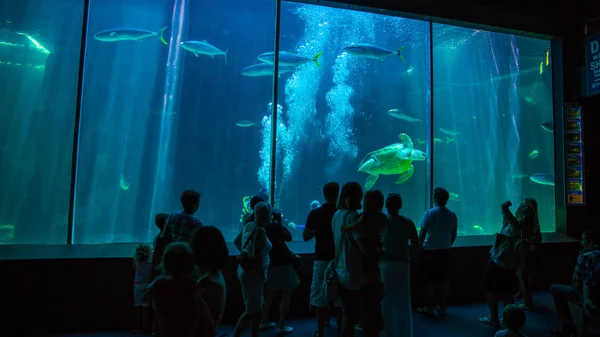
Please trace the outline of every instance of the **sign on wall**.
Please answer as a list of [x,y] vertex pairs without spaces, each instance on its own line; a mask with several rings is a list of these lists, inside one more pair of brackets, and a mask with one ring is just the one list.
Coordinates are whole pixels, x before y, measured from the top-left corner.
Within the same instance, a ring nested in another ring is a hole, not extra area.
[[584,175],[585,171],[584,167],[583,146],[582,117],[582,109],[580,105],[567,103],[565,106],[565,130],[566,186],[566,197],[567,205],[584,205],[585,201],[584,188]]
[[600,34],[597,34],[586,37],[585,41],[586,57],[586,62],[585,69],[586,73],[587,95],[590,96],[600,94]]

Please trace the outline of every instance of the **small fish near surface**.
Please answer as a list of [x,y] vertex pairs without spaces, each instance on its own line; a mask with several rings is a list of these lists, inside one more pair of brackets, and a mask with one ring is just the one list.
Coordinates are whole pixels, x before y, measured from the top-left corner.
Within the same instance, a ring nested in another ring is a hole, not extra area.
[[389,50],[372,44],[364,43],[357,43],[346,47],[342,49],[349,54],[364,58],[370,58],[375,59],[382,60],[387,57],[393,55],[397,55],[400,60],[406,62],[402,54],[404,46],[401,47],[396,51]]
[[451,136],[456,136],[461,135],[461,132],[457,132],[452,130],[441,127],[439,129],[441,132]]
[[461,201],[460,195],[456,193],[450,192],[449,193],[449,198],[450,196],[449,200],[452,201]]
[[[293,67],[297,67],[310,62],[314,62],[320,69],[321,67],[319,62],[319,58],[323,55],[323,52],[320,52],[313,57],[308,57],[302,56],[296,53],[289,52],[283,51],[279,51],[279,66]],[[257,57],[259,61],[268,64],[274,64],[274,52],[269,52],[261,54]]]
[[554,129],[554,125],[552,121],[548,121],[541,124],[542,129],[548,132],[553,133]]
[[223,51],[207,42],[206,40],[201,41],[184,41],[179,44],[182,48],[191,52],[197,57],[201,54],[209,56],[214,59],[214,56],[223,55],[225,60],[225,64],[227,64],[227,54],[228,50]]
[[388,112],[389,115],[395,118],[409,122],[413,123],[414,122],[423,122],[421,119],[417,118],[406,112],[398,109],[390,109]]
[[241,120],[235,123],[236,126],[245,128],[250,127],[255,125],[255,123],[251,121],[247,120]]
[[[274,65],[265,63],[261,63],[259,64],[255,64],[244,68],[241,72],[242,75],[251,77],[270,76],[274,76]],[[288,72],[292,72],[296,70],[296,67],[290,66],[281,66],[280,64],[278,75],[279,76]]]
[[530,180],[535,183],[542,185],[551,186],[555,186],[555,179],[553,174],[539,173],[535,173],[530,176]]
[[166,41],[163,36],[164,31],[169,27],[163,27],[157,32],[149,31],[149,30],[134,28],[123,27],[105,30],[104,30],[94,35],[94,38],[99,41],[106,42],[129,41],[139,41],[146,38],[151,37],[157,37],[163,44],[168,45]]
[[544,66],[548,67],[550,62],[550,50],[546,48],[544,61],[540,62],[539,70],[539,74],[542,75]]

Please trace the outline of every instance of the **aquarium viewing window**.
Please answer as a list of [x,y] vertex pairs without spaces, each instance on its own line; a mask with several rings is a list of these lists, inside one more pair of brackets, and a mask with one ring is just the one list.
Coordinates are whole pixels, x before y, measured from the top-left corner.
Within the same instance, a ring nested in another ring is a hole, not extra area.
[[[0,72],[3,79],[0,149],[0,172],[5,179],[0,195],[0,244],[94,244],[151,242],[159,231],[154,224],[154,214],[178,211],[181,191],[194,188],[202,194],[198,217],[206,224],[220,228],[229,242],[237,235],[250,196],[269,191],[295,241],[300,241],[308,212],[322,202],[322,187],[327,181],[360,182],[364,188],[403,195],[403,213],[418,225],[424,211],[431,206],[431,190],[439,185],[451,192],[448,206],[459,215],[459,236],[495,234],[500,227],[500,204],[507,199],[516,204],[525,196],[536,198],[542,232],[556,231],[555,201],[555,184],[565,185],[564,174],[555,172],[555,161],[564,162],[564,158],[555,158],[555,128],[562,128],[562,114],[555,118],[553,103],[553,69],[551,41],[366,12],[285,1],[229,1],[226,10],[220,2],[179,0],[140,0],[68,2],[32,0],[20,25],[0,30]],[[43,29],[27,30],[42,21]]]

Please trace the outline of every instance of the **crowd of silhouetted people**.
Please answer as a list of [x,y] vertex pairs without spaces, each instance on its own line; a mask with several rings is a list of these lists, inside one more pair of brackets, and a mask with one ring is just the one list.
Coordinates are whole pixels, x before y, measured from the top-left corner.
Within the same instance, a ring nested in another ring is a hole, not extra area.
[[[446,205],[450,197],[447,190],[437,187],[433,193],[433,207],[425,211],[418,228],[411,219],[401,214],[403,203],[400,194],[384,194],[377,190],[364,191],[359,183],[351,182],[342,185],[330,181],[323,188],[324,202],[309,213],[303,233],[304,241],[315,240],[315,247],[310,302],[316,313],[316,328],[312,336],[321,337],[334,334],[343,337],[351,336],[358,330],[368,337],[413,337],[410,276],[411,264],[417,264],[423,281],[420,285],[424,293],[424,305],[415,312],[428,317],[444,317],[448,313],[447,300],[455,267],[452,247],[457,237],[458,217]],[[160,337],[215,337],[225,308],[227,290],[222,271],[230,261],[226,242],[219,228],[203,225],[195,215],[200,205],[200,193],[188,189],[181,194],[182,211],[156,215],[155,222],[160,231],[152,246],[140,243],[135,250],[134,263],[135,274],[134,291],[137,330],[151,332]],[[236,325],[232,336],[238,337],[248,328],[254,337],[264,330],[277,329],[278,336],[293,333],[294,329],[287,323],[292,291],[300,284],[297,271],[301,259],[287,245],[293,238],[284,225],[281,213],[272,208],[262,192],[250,200],[250,212],[242,218],[243,227],[234,241],[239,253],[235,260],[245,308]],[[525,335],[520,331],[526,324],[526,311],[536,310],[531,291],[532,275],[539,253],[541,237],[536,200],[526,197],[513,215],[510,200],[501,205],[501,220],[485,271],[484,284],[490,314],[479,319],[481,323],[497,328],[496,337]],[[583,333],[592,336],[598,331],[597,287],[600,281],[600,235],[596,230],[583,234],[581,251],[571,286],[555,285],[550,289],[561,326],[551,332],[558,336],[577,336],[568,303],[576,303],[583,309],[584,320]],[[268,321],[278,295],[278,322]],[[332,332],[331,317],[336,320],[337,331]],[[524,301],[514,304],[518,293]],[[500,315],[499,301],[503,301],[504,309]]]

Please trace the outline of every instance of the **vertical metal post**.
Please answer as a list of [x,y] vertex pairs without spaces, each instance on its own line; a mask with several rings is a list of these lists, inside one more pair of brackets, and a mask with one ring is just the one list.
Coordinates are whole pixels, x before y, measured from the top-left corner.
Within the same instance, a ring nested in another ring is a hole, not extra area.
[[563,47],[562,40],[556,38],[551,41],[552,90],[553,112],[554,136],[554,153],[555,193],[555,231],[561,233],[568,234],[566,207],[566,190],[565,185],[566,181],[565,154],[564,111],[563,52],[562,51]]
[[271,123],[271,156],[269,196],[269,201],[271,205],[275,206],[275,184],[276,174],[277,130],[278,121],[277,117],[278,105],[278,79],[279,73],[278,69],[279,63],[280,36],[281,4],[281,0],[276,0],[275,5],[276,20],[275,21],[275,31],[274,54],[274,58],[273,67],[274,65],[273,78],[272,108]]
[[74,129],[72,151],[71,179],[70,184],[69,208],[68,219],[67,244],[69,245],[73,243],[73,235],[74,227],[76,188],[77,172],[78,152],[80,133],[80,120],[82,107],[83,85],[85,66],[85,60],[88,26],[90,0],[83,0],[83,7],[82,25],[81,34],[78,82],[76,101],[76,106],[74,122]]
[[429,130],[428,145],[428,153],[427,153],[429,160],[429,187],[427,204],[429,208],[432,207],[432,200],[434,185],[434,134],[435,130],[434,125],[435,116],[434,111],[434,92],[435,94],[434,85],[434,56],[433,33],[433,23],[430,19],[429,24],[429,75],[430,89],[429,93],[430,107]]

